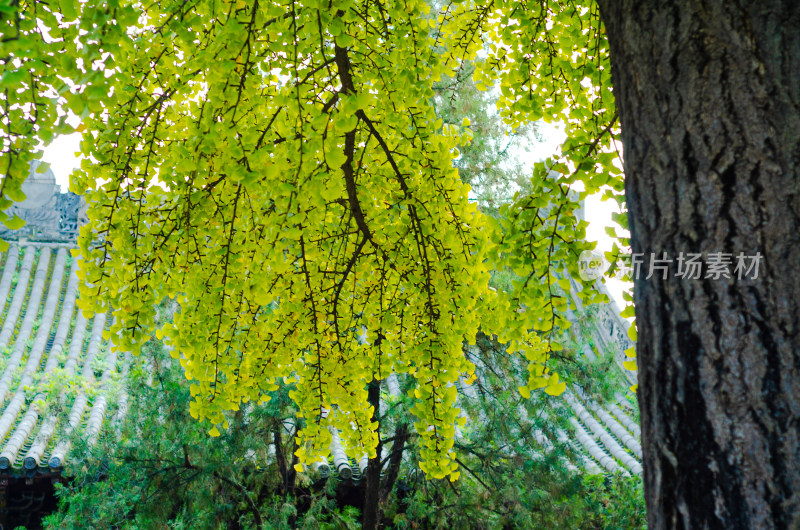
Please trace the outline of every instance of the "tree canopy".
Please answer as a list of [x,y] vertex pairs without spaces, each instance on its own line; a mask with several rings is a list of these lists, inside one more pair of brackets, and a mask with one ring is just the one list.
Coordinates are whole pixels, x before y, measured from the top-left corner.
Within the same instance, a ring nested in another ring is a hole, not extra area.
[[[298,455],[302,464],[328,452],[331,425],[341,430],[345,445],[374,456],[377,443],[373,407],[367,405],[368,384],[396,372],[414,377],[414,427],[421,438],[421,468],[433,477],[458,476],[452,442],[458,418],[456,381],[475,372],[462,350],[463,341],[474,341],[479,329],[495,335],[528,362],[529,380],[519,391],[525,396],[538,387],[559,394],[565,385],[547,366],[548,357],[560,347],[553,332],[567,326],[566,272],[577,278],[577,257],[584,248],[585,223],[576,217],[580,199],[605,187],[611,195],[622,190],[614,139],[618,131],[603,24],[593,2],[450,2],[432,5],[422,1],[262,2],[176,1],[132,3],[56,1],[13,2],[2,7],[2,188],[4,205],[19,199],[28,161],[55,134],[69,131],[67,112],[81,117],[83,167],[72,177],[71,190],[87,196],[89,220],[80,237],[85,310],[112,308],[117,346],[136,353],[152,331],[167,341],[191,382],[191,416],[210,421],[215,436],[227,427],[225,413],[244,402],[266,400],[282,381],[296,383],[291,395],[305,421]],[[435,86],[470,73],[482,89],[499,90],[498,112],[514,127],[540,119],[563,121],[569,137],[559,158],[537,166],[528,191],[502,208],[499,222],[476,208],[452,163],[472,134],[469,122],[447,123],[434,114]],[[165,297],[176,298],[181,308],[173,323],[155,331],[155,306]],[[488,271],[508,269],[520,276],[509,290],[490,289]],[[597,297],[590,288],[575,294],[587,302]]]

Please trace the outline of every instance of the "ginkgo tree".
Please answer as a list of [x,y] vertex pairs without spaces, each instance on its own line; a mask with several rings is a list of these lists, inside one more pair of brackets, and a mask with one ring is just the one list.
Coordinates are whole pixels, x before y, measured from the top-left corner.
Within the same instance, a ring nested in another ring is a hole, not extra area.
[[[422,1],[229,1],[98,2],[13,0],[2,5],[3,204],[20,199],[20,185],[37,145],[66,130],[68,110],[80,117],[86,163],[72,179],[72,189],[87,196],[90,220],[80,238],[86,309],[113,308],[120,347],[136,351],[153,326],[153,306],[165,296],[176,297],[182,308],[173,325],[160,331],[181,358],[196,398],[191,413],[224,429],[224,413],[245,400],[262,400],[281,380],[298,382],[294,398],[306,419],[300,455],[307,460],[325,452],[331,426],[340,429],[346,445],[374,456],[375,383],[393,371],[416,377],[415,427],[424,439],[423,467],[432,477],[457,476],[452,453],[457,378],[472,371],[459,346],[480,328],[497,335],[530,362],[529,389],[561,390],[545,365],[568,301],[555,286],[565,271],[574,273],[584,231],[570,189],[580,182],[578,197],[605,188],[619,200],[623,185],[615,138],[624,135],[633,252],[760,252],[768,263],[760,284],[697,277],[677,286],[669,277],[635,278],[646,486],[654,527],[681,520],[722,527],[798,522],[796,436],[797,341],[788,315],[796,315],[795,253],[797,216],[781,195],[797,176],[798,13],[795,3],[774,1],[755,7],[714,0],[701,8],[691,2],[451,1],[433,7]],[[432,110],[433,83],[445,77],[457,79],[477,56],[484,59],[475,75],[480,87],[500,90],[500,112],[511,125],[542,118],[564,122],[568,136],[559,159],[537,166],[529,193],[516,199],[495,223],[472,207],[452,165],[460,144],[469,141],[469,126],[439,123]],[[487,270],[507,267],[523,278],[510,293],[487,288]],[[735,376],[743,366],[759,366],[752,380]],[[729,430],[730,420],[745,421],[747,436]],[[750,339],[731,344],[726,337],[744,329]],[[749,419],[756,408],[764,421]]]
[[[16,12],[48,44],[42,26],[70,33],[71,18],[102,20],[96,42],[78,33],[83,69],[92,64],[97,77],[85,85],[58,85],[67,104],[83,104],[84,151],[92,157],[72,180],[71,189],[86,196],[91,221],[80,237],[85,310],[112,308],[117,318],[110,334],[120,333],[119,348],[135,352],[154,325],[154,307],[164,296],[176,298],[182,309],[173,324],[157,331],[173,346],[193,387],[192,415],[213,422],[212,435],[227,427],[224,412],[237,409],[242,402],[263,400],[282,382],[297,382],[294,398],[306,420],[298,456],[303,464],[326,453],[334,426],[348,447],[375,456],[374,404],[368,405],[367,385],[394,372],[414,375],[416,429],[423,439],[423,470],[435,477],[458,477],[452,446],[457,417],[455,381],[474,372],[462,352],[462,341],[474,339],[479,326],[496,333],[530,361],[530,387],[560,393],[565,385],[545,367],[549,352],[558,346],[549,335],[562,320],[567,301],[554,286],[567,263],[574,269],[584,226],[574,218],[576,203],[566,192],[569,182],[538,174],[537,193],[512,207],[499,227],[476,209],[451,162],[471,134],[467,124],[446,126],[434,115],[432,84],[444,75],[451,76],[480,49],[483,20],[472,31],[462,23],[472,17],[463,4],[437,18],[427,3],[300,5],[201,2],[97,8],[87,4],[72,12],[40,3],[38,19]],[[488,290],[489,268],[509,266],[526,279],[513,294]],[[500,58],[485,62],[501,69]],[[600,24],[590,13],[586,23]]]

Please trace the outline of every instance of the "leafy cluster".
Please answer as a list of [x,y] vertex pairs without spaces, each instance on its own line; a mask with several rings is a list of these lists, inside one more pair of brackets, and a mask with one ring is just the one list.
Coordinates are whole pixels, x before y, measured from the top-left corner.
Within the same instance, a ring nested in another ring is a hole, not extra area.
[[[130,6],[122,6],[114,0],[105,6],[82,5],[72,0],[53,2],[17,0],[0,4],[0,40],[3,52],[0,58],[0,184],[0,210],[5,210],[14,203],[26,199],[21,186],[28,176],[32,162],[42,157],[43,147],[58,135],[71,133],[75,130],[67,121],[67,108],[81,119],[104,110],[99,101],[106,96],[108,90],[103,69],[113,67],[115,58],[102,52],[106,50],[125,37],[125,28],[136,23],[137,12]],[[2,221],[8,228],[15,229],[24,226],[24,221],[16,215],[12,217],[3,216]],[[8,250],[8,243],[0,240],[0,251]],[[38,171],[46,170],[46,164],[37,164]]]
[[[297,408],[288,395],[289,387],[274,392],[267,406],[246,408],[228,415],[232,427],[214,439],[187,413],[191,397],[182,369],[158,340],[150,340],[128,375],[129,413],[119,433],[109,432],[91,449],[78,442],[72,464],[73,481],[60,487],[60,509],[46,520],[45,528],[83,528],[86,520],[105,528],[149,528],[158,527],[210,529],[229,528],[355,528],[363,499],[364,477],[361,482],[321,476],[312,465],[295,470]],[[492,338],[480,334],[475,346],[467,347],[466,355],[476,364],[475,390],[459,398],[465,420],[456,441],[463,477],[455,483],[431,478],[418,471],[422,439],[408,430],[408,409],[414,404],[405,391],[395,397],[384,391],[378,430],[386,448],[381,486],[382,525],[387,528],[644,528],[644,508],[639,477],[589,475],[572,464],[580,461],[579,449],[567,440],[559,441],[558,430],[568,430],[570,413],[562,400],[544,395],[521,401],[515,389],[526,377],[517,357]],[[556,362],[563,373],[581,377],[575,359]],[[403,390],[414,382],[406,377]]]
[[[369,385],[394,373],[412,377],[414,427],[420,439],[420,466],[431,478],[458,477],[454,445],[459,377],[472,380],[475,368],[461,348],[481,329],[510,343],[529,363],[523,395],[538,387],[557,395],[565,385],[548,367],[569,302],[558,286],[566,269],[574,278],[585,226],[576,216],[579,198],[606,185],[619,188],[620,172],[612,163],[616,116],[610,90],[607,46],[595,5],[551,2],[448,2],[434,8],[423,1],[270,1],[50,2],[31,0],[3,8],[3,40],[20,41],[4,61],[7,108],[22,112],[74,113],[82,118],[84,165],[70,187],[88,198],[90,220],[80,237],[84,310],[112,309],[119,348],[137,353],[153,331],[165,338],[191,383],[191,415],[213,423],[212,436],[229,428],[226,412],[269,399],[282,383],[295,385],[290,395],[303,421],[296,453],[302,464],[326,456],[333,427],[350,450],[377,458],[378,437],[374,405],[365,406]],[[498,82],[500,112],[513,127],[538,117],[565,121],[570,135],[562,160],[539,166],[529,187],[499,212],[500,222],[477,210],[453,162],[472,135],[468,121],[447,124],[433,111],[438,88],[449,79],[461,79],[474,64],[478,90]],[[177,300],[181,309],[172,323],[156,330],[154,306],[166,296]],[[49,138],[45,124],[20,131],[20,153]],[[489,289],[489,270],[513,271],[519,278],[509,291]],[[22,174],[17,168],[3,178],[11,190]],[[490,51],[485,62],[474,62],[486,45]],[[595,297],[585,288],[579,296],[587,302]],[[584,183],[580,194],[570,192],[576,182]]]

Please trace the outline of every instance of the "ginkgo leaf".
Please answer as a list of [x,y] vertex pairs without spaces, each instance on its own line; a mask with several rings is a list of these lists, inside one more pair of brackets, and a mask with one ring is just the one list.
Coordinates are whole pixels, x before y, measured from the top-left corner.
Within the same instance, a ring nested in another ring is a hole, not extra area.
[[545,389],[546,393],[552,396],[556,396],[560,395],[565,391],[566,387],[566,383],[562,382],[552,385],[548,385]]
[[18,215],[14,214],[13,217],[4,219],[3,224],[7,227],[12,230],[20,229],[26,224],[25,220],[19,217]]
[[15,202],[23,202],[26,198],[25,194],[20,187],[16,187],[9,185],[4,188],[4,192],[5,196]]

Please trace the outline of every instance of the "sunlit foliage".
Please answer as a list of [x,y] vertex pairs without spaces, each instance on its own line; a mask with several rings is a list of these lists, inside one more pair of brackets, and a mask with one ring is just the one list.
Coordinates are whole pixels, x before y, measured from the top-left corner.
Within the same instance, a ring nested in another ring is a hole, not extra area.
[[[292,397],[305,421],[298,453],[301,463],[326,453],[333,425],[349,448],[374,455],[377,437],[366,386],[392,372],[414,377],[414,427],[421,438],[422,469],[432,477],[458,477],[453,447],[458,377],[470,378],[475,368],[463,354],[462,341],[474,341],[478,328],[496,335],[529,362],[530,378],[520,389],[524,396],[537,387],[557,395],[565,386],[546,365],[551,352],[560,349],[552,331],[567,327],[564,271],[575,273],[586,224],[577,218],[578,199],[607,185],[621,191],[621,171],[613,164],[616,121],[606,41],[593,3],[521,2],[450,2],[433,8],[423,1],[169,1],[136,3],[63,0],[59,2],[15,2],[2,9],[4,139],[4,200],[16,200],[30,151],[66,126],[54,118],[58,108],[80,115],[85,161],[70,188],[87,196],[90,221],[80,237],[85,310],[113,307],[120,348],[136,352],[153,330],[156,302],[171,296],[181,305],[173,323],[159,330],[191,379],[192,416],[213,422],[212,436],[228,428],[224,413],[245,402],[265,400],[280,382],[296,384]],[[472,134],[468,121],[445,125],[432,110],[436,83],[463,75],[463,68],[482,57],[475,75],[479,89],[499,89],[501,114],[514,126],[542,118],[565,122],[569,136],[561,159],[537,166],[528,191],[500,210],[500,223],[477,210],[452,163]],[[513,270],[520,278],[508,292],[489,289],[489,270]],[[576,296],[594,298],[589,288]]]

